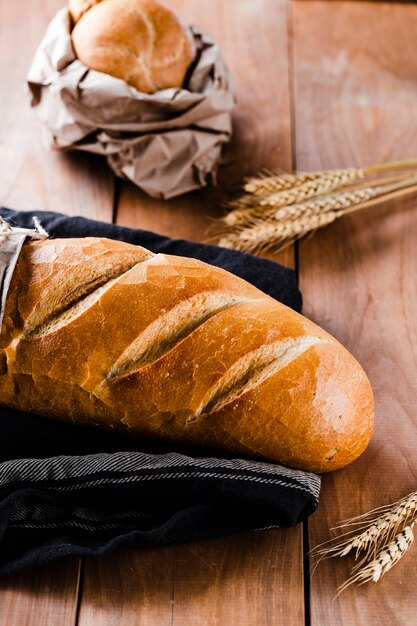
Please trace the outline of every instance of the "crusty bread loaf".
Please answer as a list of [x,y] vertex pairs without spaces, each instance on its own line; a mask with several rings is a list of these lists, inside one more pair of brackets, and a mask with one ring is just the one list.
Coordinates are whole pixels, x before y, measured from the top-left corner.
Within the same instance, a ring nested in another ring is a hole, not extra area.
[[8,295],[0,342],[0,400],[5,405],[59,419],[104,426],[140,435],[200,446],[207,449],[276,461],[295,467],[322,472],[339,468],[353,461],[366,447],[373,430],[373,400],[370,384],[360,365],[337,341],[313,323],[232,274],[193,259],[153,254],[142,248],[105,239],[89,238],[30,242],[23,246]]
[[165,88],[182,86],[187,71],[195,56],[195,47],[191,36],[171,11],[153,0],[70,0],[69,9],[75,26],[72,31],[72,40],[75,52],[80,61],[89,68],[120,78],[144,93],[152,93]]

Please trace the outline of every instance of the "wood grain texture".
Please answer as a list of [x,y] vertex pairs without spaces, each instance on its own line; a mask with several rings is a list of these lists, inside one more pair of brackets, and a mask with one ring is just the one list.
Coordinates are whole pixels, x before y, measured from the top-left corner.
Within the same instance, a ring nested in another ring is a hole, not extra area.
[[171,626],[173,611],[173,584],[174,548],[168,547],[152,550],[144,550],[124,549],[100,558],[89,558],[85,559],[84,581],[78,622],[78,626],[150,626],[154,624],[160,626]]
[[[300,526],[292,529],[244,535],[174,547],[152,552],[136,550],[122,552],[93,562],[87,559],[79,625],[86,626],[99,624],[194,625],[270,625],[286,623],[296,626],[304,624],[302,530]],[[219,189],[196,193],[167,202],[147,198],[131,185],[122,183],[116,223],[154,230],[171,236],[200,241],[205,239],[207,226],[213,216],[221,211],[220,203],[226,187],[240,181],[244,175],[255,174],[262,168],[290,170],[292,162],[287,40],[287,1],[264,0],[255,3],[250,0],[214,1],[207,6],[194,0],[177,0],[169,5],[189,21],[197,23],[217,37],[236,81],[239,105],[234,116],[234,140],[225,154],[225,162],[221,172]],[[294,262],[293,251],[289,250],[278,258],[287,265]],[[110,588],[112,601],[108,600]]]
[[61,211],[68,214],[79,214],[108,221],[112,220],[113,192],[113,176],[102,158],[79,153],[66,153],[49,151],[42,144],[40,123],[30,106],[26,78],[35,51],[45,31],[48,22],[63,4],[62,0],[22,0],[15,2],[0,0],[0,83],[1,87],[0,116],[0,204],[22,210],[48,210]]
[[[310,523],[310,544],[314,545],[329,538],[329,528],[338,521],[394,500],[417,488],[417,378],[417,325],[415,313],[417,309],[417,202],[415,198],[388,204],[343,218],[300,246],[299,255],[300,280],[305,302],[305,313],[331,332],[356,355],[369,374],[376,398],[376,426],[373,441],[364,455],[348,469],[324,477],[321,503]],[[294,47],[296,154],[297,168],[305,170],[348,166],[416,156],[417,136],[416,100],[417,64],[415,53],[417,6],[403,4],[296,1],[294,5]],[[415,592],[417,562],[415,547],[379,584],[350,589],[334,602],[335,589],[348,575],[348,561],[330,561],[320,566],[311,583],[311,622],[313,626],[365,624],[416,624],[417,596]]]
[[77,599],[79,580],[79,559],[68,559],[47,567],[37,568],[0,579],[0,626],[69,626],[76,623]]
[[151,550],[123,550],[98,559],[86,559],[82,597],[78,626],[112,626],[116,624],[134,626],[192,626],[209,624],[213,626],[234,625],[280,625],[284,623],[299,625],[304,624],[304,600],[300,586],[301,565],[303,561],[300,527],[275,531],[243,534],[236,536]]
[[279,626],[283,624],[304,625],[304,601],[300,577],[303,559],[300,537],[301,526],[277,531],[264,531],[180,546],[175,550],[174,602],[173,626],[184,626],[206,625],[214,626],[236,625],[243,626]]

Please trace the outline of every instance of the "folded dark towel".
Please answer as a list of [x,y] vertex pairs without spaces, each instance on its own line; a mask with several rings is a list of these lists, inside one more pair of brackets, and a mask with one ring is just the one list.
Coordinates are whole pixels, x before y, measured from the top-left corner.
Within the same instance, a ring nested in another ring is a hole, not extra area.
[[[233,532],[275,527],[297,523],[313,512],[318,503],[320,479],[317,475],[272,464],[232,458],[204,458],[195,451],[152,443],[96,429],[58,422],[0,407],[0,573],[6,573],[68,555],[98,555],[131,541],[137,546],[153,546],[212,537]],[[302,303],[294,271],[267,260],[217,247],[170,239],[147,231],[129,229],[77,217],[71,218],[59,214],[42,212],[30,213],[0,209],[0,215],[17,226],[31,228],[33,215],[37,215],[52,237],[104,236],[144,246],[153,251],[194,257],[225,269],[247,280],[281,302],[299,311]]]

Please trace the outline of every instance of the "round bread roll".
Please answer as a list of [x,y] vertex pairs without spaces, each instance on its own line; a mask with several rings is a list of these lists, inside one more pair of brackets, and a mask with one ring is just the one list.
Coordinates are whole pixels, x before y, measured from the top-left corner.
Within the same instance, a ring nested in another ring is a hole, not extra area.
[[173,87],[178,88],[182,86],[187,71],[195,56],[195,47],[191,36],[171,11],[152,0],[70,0],[69,9],[75,25],[72,32],[72,40],[76,55],[83,64],[94,70],[109,74],[125,81],[139,91],[150,94],[162,89]]

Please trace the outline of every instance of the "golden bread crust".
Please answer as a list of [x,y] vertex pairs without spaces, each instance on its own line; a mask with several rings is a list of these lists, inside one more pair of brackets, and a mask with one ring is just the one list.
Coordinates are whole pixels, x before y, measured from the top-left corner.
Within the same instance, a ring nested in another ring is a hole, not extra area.
[[23,247],[8,296],[0,343],[0,397],[2,404],[60,419],[99,425],[136,434],[205,447],[217,451],[262,458],[313,471],[330,471],[350,463],[366,448],[373,430],[373,396],[366,374],[351,354],[321,328],[232,274],[193,259],[154,254],[142,248],[105,239],[89,238],[32,242]]

